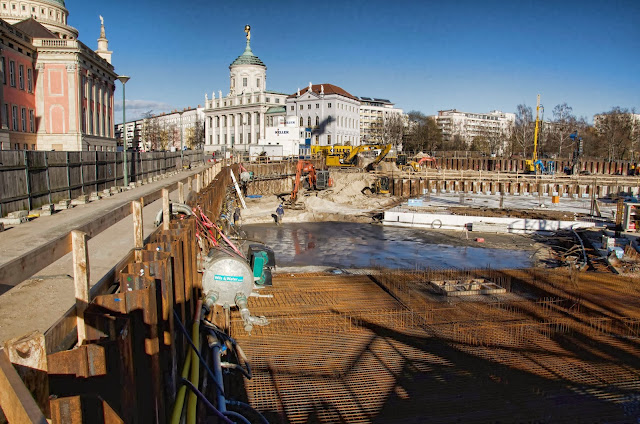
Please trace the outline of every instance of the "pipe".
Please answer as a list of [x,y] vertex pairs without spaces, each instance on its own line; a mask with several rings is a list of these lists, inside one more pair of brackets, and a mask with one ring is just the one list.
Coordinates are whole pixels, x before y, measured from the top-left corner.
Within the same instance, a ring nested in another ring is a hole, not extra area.
[[[189,206],[185,204],[177,203],[170,203],[171,212],[174,213],[178,212],[189,216],[193,215],[193,212]],[[157,214],[154,223],[157,228],[163,221],[163,214],[162,208]]]
[[[212,371],[208,366],[205,360],[202,356],[199,351],[195,349],[195,345],[191,338],[190,338],[186,329],[180,320],[179,316],[174,309],[174,318],[175,318],[174,322],[177,322],[187,341],[190,345],[195,353],[199,357],[200,362],[207,372],[210,378],[215,381],[215,378]],[[218,385],[218,389],[222,390],[222,388]]]
[[[170,424],[180,424],[180,421],[182,414],[186,392],[186,386],[182,385],[179,389],[177,394],[176,399],[172,413]],[[181,374],[182,379],[185,380],[189,374],[192,356],[191,354],[187,354],[183,368]]]
[[183,379],[182,382],[185,385],[191,390],[190,395],[192,394],[202,401],[208,409],[218,416],[222,421],[228,424],[235,424],[231,420],[224,415],[205,397],[189,380]]
[[[212,347],[213,359],[213,369],[216,380],[221,387],[223,384],[222,370],[221,363],[221,349],[220,344],[217,338],[213,337],[216,340]],[[217,395],[217,407],[223,414],[226,410],[226,401],[224,393],[218,390]]]
[[252,407],[248,404],[240,401],[234,400],[228,400],[227,403],[232,406],[235,406],[249,410],[250,412],[258,417],[262,423],[263,424],[269,424],[268,420],[258,411]]
[[[196,388],[199,384],[200,377],[199,374],[200,367],[197,360],[200,359],[199,351],[200,347],[200,339],[199,328],[202,306],[202,300],[198,300],[196,304],[196,314],[194,318],[192,334],[193,346],[192,358],[193,366],[190,373],[190,382],[194,384]],[[188,397],[187,408],[187,417],[186,424],[196,424],[197,414],[197,403],[198,397],[196,393],[192,390]]]
[[240,420],[243,424],[251,424],[251,422],[246,418],[240,414],[234,411],[226,411],[222,413],[225,417],[233,417]]

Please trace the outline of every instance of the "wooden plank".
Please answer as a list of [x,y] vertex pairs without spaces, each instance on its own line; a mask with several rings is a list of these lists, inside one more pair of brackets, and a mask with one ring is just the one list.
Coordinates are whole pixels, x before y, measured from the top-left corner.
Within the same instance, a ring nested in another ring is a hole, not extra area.
[[47,421],[33,398],[13,366],[7,354],[3,348],[0,348],[0,405],[9,423],[22,423],[26,424],[30,423],[47,424]]
[[182,182],[178,182],[178,202],[182,204],[184,204],[185,199],[184,192],[184,183]]
[[168,230],[170,222],[171,216],[170,218],[170,213],[169,190],[162,188],[162,196],[163,200],[162,205],[163,227],[163,230]]
[[[133,201],[132,204],[133,217],[134,231],[134,248],[139,249],[143,248],[144,244],[143,229],[143,218],[142,211],[143,207],[141,201]],[[139,260],[137,256],[135,260]]]
[[87,248],[87,234],[76,230],[72,231],[73,262],[74,274],[74,282],[76,302],[76,317],[78,340],[80,346],[86,339],[86,331],[84,323],[84,313],[90,301],[90,279],[89,258]]
[[29,334],[9,340],[5,341],[4,347],[11,362],[22,380],[41,410],[46,413],[49,411],[49,393],[48,370],[46,348],[44,335],[39,332],[35,331]]
[[53,424],[82,424],[86,423],[99,424],[124,424],[124,422],[107,402],[99,397],[87,395],[83,396],[74,396],[59,398],[51,401],[52,409],[52,414],[51,418]]

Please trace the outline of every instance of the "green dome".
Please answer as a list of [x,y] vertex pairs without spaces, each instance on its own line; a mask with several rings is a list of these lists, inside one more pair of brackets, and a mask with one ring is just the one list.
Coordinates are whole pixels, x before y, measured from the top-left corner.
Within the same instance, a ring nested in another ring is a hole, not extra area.
[[44,0],[44,2],[60,6],[64,8],[66,8],[64,0]]
[[254,55],[251,49],[249,40],[247,43],[244,53],[233,61],[233,63],[229,66],[246,65],[256,65],[266,67],[266,66],[258,57]]

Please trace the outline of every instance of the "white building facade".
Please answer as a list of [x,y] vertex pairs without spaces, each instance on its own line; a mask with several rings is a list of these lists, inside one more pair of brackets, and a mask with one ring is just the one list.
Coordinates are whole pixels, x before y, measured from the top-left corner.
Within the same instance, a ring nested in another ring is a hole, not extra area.
[[400,116],[405,122],[403,110],[394,106],[389,100],[376,98],[364,97],[359,97],[360,103],[360,131],[361,139],[363,144],[372,143],[383,143],[387,140],[383,140],[383,125],[391,116]]
[[244,53],[231,63],[229,93],[224,97],[222,91],[218,91],[218,97],[214,92],[210,100],[205,94],[205,143],[204,147],[205,151],[219,151],[232,150],[249,151],[250,144],[258,144],[260,140],[265,139],[266,115],[270,109],[285,105],[286,94],[266,90],[266,66],[252,51],[250,45],[250,29],[248,25],[245,29],[247,36],[246,47]]
[[338,86],[330,84],[322,84],[314,85],[310,83],[308,87],[289,96],[286,101],[286,111],[288,116],[296,116],[299,122],[299,127],[310,128],[312,133],[311,144],[320,146],[333,145],[360,145],[360,102],[357,98]]
[[474,113],[462,112],[455,109],[439,111],[435,117],[438,127],[442,130],[443,140],[448,141],[452,140],[454,136],[458,135],[470,146],[474,138],[479,137],[492,138],[500,140],[500,151],[504,151],[508,139],[510,138],[512,129],[515,123],[515,114],[511,113],[505,113],[497,110],[486,113]]

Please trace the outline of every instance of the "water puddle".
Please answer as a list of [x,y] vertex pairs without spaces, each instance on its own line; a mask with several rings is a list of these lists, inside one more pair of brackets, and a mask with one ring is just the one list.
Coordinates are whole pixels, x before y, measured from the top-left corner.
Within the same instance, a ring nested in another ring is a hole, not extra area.
[[341,268],[365,268],[375,266],[382,266],[390,268],[445,268],[462,269],[490,267],[494,269],[517,268],[524,268],[532,266],[531,252],[516,250],[460,246],[459,235],[452,236],[416,229],[380,226],[367,224],[326,222],[324,223],[286,223],[279,227],[272,224],[259,224],[242,226],[249,239],[263,242],[274,249],[278,266],[321,266]]

